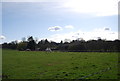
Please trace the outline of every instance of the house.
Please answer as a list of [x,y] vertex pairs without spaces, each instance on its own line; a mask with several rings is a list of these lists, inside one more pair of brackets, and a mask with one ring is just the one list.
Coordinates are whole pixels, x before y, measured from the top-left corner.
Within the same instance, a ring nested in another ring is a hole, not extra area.
[[45,51],[50,52],[52,51],[51,48],[46,48]]
[[30,49],[26,49],[26,51],[32,51]]

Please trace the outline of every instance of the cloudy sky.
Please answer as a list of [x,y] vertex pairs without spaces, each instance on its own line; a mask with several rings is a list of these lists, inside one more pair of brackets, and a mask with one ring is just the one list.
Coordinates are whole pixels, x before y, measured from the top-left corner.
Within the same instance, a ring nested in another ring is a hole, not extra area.
[[120,0],[59,0],[22,0],[3,0],[2,5],[0,7],[2,11],[2,20],[2,33],[0,36],[0,40],[3,40],[0,42],[9,42],[13,40],[20,40],[24,37],[33,36],[33,37],[37,37],[39,40],[44,39],[53,40],[51,41],[59,42],[62,40],[64,41],[65,39],[70,40],[76,39],[78,38],[86,40],[95,39],[99,38],[100,36],[102,39],[113,40],[118,39],[118,1]]

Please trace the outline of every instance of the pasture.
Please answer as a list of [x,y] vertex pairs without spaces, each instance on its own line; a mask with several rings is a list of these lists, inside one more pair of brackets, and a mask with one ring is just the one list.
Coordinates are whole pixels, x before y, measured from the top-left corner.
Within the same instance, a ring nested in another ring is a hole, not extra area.
[[112,52],[50,52],[50,53],[39,51],[23,51],[9,50],[5,50],[4,48],[2,55],[2,69],[3,79],[117,79],[118,71],[118,66],[117,68],[118,60],[118,53]]

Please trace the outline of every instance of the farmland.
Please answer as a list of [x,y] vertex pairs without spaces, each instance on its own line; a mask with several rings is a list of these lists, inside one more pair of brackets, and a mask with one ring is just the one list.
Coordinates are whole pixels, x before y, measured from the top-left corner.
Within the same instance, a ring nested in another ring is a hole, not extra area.
[[4,48],[2,55],[2,67],[3,78],[6,79],[117,79],[118,69],[117,65],[118,63],[118,53],[114,52],[53,52],[35,51],[25,51],[9,50],[5,50]]

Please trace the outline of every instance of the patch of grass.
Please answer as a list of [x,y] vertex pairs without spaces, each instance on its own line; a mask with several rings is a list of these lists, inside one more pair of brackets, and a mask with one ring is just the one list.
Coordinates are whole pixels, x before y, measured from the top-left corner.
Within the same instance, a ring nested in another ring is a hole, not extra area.
[[3,71],[2,71],[5,77],[5,78],[12,79],[78,79],[80,78],[99,71],[105,69],[109,67],[111,67],[111,69],[105,72],[101,72],[101,74],[95,74],[91,76],[86,78],[87,79],[117,79],[118,74],[117,67],[118,59],[118,54],[114,52],[110,53],[111,52],[106,53],[108,52],[53,52],[49,53],[38,51],[25,51],[7,50],[3,50],[2,60],[3,64]]

